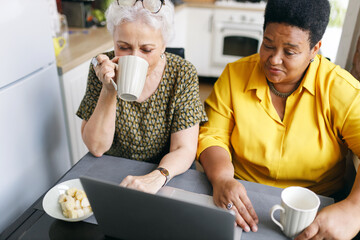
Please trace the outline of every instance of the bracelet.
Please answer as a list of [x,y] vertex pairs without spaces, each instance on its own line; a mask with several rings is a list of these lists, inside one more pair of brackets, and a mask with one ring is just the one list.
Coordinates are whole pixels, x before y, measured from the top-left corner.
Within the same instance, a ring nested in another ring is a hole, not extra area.
[[162,187],[166,185],[170,180],[170,176],[168,170],[164,168],[160,167],[159,167],[155,170],[159,170],[162,175],[166,177],[166,181],[165,182],[162,186]]

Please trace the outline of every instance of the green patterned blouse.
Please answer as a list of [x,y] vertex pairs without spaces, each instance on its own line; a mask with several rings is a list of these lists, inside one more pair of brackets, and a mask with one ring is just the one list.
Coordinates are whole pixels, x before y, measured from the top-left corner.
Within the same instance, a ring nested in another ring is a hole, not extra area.
[[[199,86],[197,74],[195,67],[189,62],[178,56],[170,53],[166,53],[167,62],[162,79],[156,91],[148,99],[141,103],[124,101],[117,97],[116,126],[113,142],[111,147],[106,154],[131,159],[150,162],[157,163],[161,160],[163,156],[169,152],[171,134],[181,130],[186,129],[196,124],[207,120],[199,95]],[[85,120],[89,120],[96,106],[102,86],[101,81],[97,78],[91,63],[89,71],[87,87],[85,95],[76,114],[81,118]],[[105,53],[111,60],[114,56],[114,52]]]

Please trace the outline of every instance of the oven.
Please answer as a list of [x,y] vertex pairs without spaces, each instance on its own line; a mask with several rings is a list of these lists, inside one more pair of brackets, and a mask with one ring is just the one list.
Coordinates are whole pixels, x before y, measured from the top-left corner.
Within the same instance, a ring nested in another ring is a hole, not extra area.
[[243,11],[239,10],[229,11],[230,10],[224,11],[219,10],[214,12],[212,30],[212,57],[211,62],[214,67],[225,67],[227,63],[233,62],[243,57],[251,55],[258,52],[262,41],[263,31],[263,11]]

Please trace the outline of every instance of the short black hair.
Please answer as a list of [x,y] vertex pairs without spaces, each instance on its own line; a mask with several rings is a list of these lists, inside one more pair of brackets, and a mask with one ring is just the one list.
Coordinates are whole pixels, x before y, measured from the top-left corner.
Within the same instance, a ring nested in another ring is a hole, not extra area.
[[330,11],[330,5],[328,0],[268,0],[265,11],[264,24],[263,28],[265,32],[266,26],[270,23],[282,23],[297,27],[305,31],[309,31],[309,36],[310,50],[321,40],[329,21]]

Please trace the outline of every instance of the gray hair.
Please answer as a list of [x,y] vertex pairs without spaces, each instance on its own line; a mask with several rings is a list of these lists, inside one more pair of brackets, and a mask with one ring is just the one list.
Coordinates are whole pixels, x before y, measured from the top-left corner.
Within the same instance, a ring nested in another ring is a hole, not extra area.
[[158,13],[154,14],[148,10],[143,8],[141,1],[136,2],[135,6],[119,6],[116,0],[109,6],[106,12],[107,26],[109,32],[113,35],[116,26],[120,25],[126,22],[134,22],[140,19],[142,22],[155,29],[160,29],[162,34],[163,39],[166,45],[170,41],[173,36],[174,30],[173,31],[174,23],[174,7],[170,0],[165,0],[165,4]]

